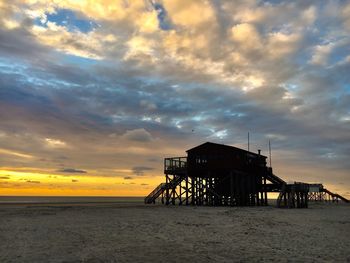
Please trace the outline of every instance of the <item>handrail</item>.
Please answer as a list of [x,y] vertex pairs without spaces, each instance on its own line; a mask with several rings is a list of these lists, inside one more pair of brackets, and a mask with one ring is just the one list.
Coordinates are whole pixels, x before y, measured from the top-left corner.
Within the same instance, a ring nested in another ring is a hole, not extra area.
[[324,188],[323,191],[324,192],[332,196],[333,197],[334,197],[338,198],[347,203],[349,203],[350,201],[344,197],[338,194],[332,192]]
[[187,167],[187,157],[172,157],[170,158],[165,158],[164,161],[164,171],[173,171],[181,169],[186,169]]
[[158,192],[162,189],[165,184],[166,183],[162,183],[156,187],[145,199],[145,203],[148,203],[149,201],[152,202],[154,197],[155,197]]
[[152,203],[165,191],[163,190],[174,188],[181,182],[183,178],[180,176],[176,176],[176,177],[167,183],[162,183],[157,186],[144,200],[146,204]]
[[266,179],[267,179],[273,183],[282,184],[286,184],[286,182],[284,180],[277,176],[272,173],[272,170],[268,170],[266,177]]

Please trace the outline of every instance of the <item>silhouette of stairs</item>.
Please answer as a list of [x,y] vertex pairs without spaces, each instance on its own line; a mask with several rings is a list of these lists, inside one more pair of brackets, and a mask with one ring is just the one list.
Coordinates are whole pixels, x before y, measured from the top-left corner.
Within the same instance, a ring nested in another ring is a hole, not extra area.
[[165,189],[166,183],[162,183],[158,185],[145,199],[144,201],[146,205],[147,204],[155,203],[155,200],[163,193]]
[[286,182],[282,179],[279,177],[275,175],[271,172],[267,172],[265,176],[267,180],[269,180],[271,183],[279,185],[283,186],[281,185],[286,184]]
[[148,204],[155,203],[155,201],[162,193],[168,189],[176,188],[181,182],[183,179],[183,177],[179,176],[175,176],[175,178],[167,183],[162,183],[157,186],[144,200],[145,204]]
[[337,199],[337,198],[347,203],[349,203],[350,201],[344,197],[338,194],[332,192],[324,188],[323,191],[324,192],[330,195],[332,198]]

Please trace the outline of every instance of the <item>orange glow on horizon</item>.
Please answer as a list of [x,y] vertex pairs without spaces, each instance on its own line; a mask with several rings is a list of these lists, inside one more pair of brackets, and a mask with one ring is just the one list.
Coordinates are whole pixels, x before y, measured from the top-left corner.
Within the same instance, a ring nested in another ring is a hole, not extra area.
[[68,175],[42,173],[36,172],[29,172],[6,170],[0,170],[0,185],[1,191],[0,195],[5,196],[145,196],[156,186],[163,181],[163,176],[143,176],[135,177],[131,180],[127,180],[121,177],[105,177],[94,175]]

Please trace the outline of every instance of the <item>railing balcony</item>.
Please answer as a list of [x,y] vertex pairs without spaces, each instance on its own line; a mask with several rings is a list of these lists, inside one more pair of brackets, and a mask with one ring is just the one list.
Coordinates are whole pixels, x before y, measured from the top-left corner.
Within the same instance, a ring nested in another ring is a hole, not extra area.
[[182,173],[186,172],[187,168],[187,157],[173,157],[171,158],[165,158],[164,161],[164,173],[170,173],[168,174],[177,173]]

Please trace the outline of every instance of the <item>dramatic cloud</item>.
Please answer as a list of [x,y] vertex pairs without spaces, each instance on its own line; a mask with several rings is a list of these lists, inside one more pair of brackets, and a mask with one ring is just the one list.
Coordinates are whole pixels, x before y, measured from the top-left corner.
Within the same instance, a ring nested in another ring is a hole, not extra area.
[[[109,193],[129,195],[122,186],[122,180],[138,175],[151,186],[159,184],[163,171],[163,157],[184,156],[186,150],[206,140],[246,147],[246,133],[250,131],[252,149],[266,151],[268,139],[272,142],[274,171],[287,180],[323,182],[344,193],[350,186],[349,172],[350,136],[350,1],[233,1],[159,0],[111,1],[107,0],[83,1],[8,0],[0,2],[0,171],[35,172],[46,189],[62,189],[58,179],[45,183],[39,175],[54,173],[79,176],[79,182],[66,186],[69,194],[89,180],[120,180]],[[145,189],[136,190],[141,181],[130,188],[133,195],[146,193]],[[83,170],[65,167],[85,167]]]

